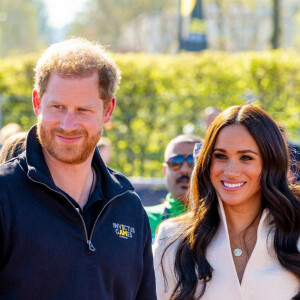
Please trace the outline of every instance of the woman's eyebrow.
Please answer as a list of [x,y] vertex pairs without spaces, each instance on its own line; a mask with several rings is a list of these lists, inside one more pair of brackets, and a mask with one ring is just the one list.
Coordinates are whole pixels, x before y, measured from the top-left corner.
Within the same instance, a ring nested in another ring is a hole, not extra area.
[[240,150],[236,152],[239,153],[243,153],[241,154],[248,153],[249,152],[258,156],[259,154],[256,152],[252,150]]
[[[237,153],[242,154],[249,153],[249,152],[258,156],[260,155],[256,152],[252,150],[248,149],[245,150],[241,150],[237,151]],[[213,151],[213,152],[216,151],[225,152],[223,153],[227,152],[225,149],[219,148],[215,148]]]

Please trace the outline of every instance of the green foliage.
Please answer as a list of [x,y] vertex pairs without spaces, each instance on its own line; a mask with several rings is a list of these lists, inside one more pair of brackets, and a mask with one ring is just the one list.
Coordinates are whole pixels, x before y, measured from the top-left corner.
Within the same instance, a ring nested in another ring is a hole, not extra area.
[[[229,106],[250,103],[257,105],[268,111],[275,119],[285,126],[292,140],[299,143],[300,113],[300,56],[293,52],[277,51],[258,53],[253,52],[232,54],[206,51],[198,54],[184,53],[177,55],[112,54],[122,71],[122,79],[121,86],[117,93],[117,106],[113,116],[111,128],[104,131],[104,135],[109,137],[113,144],[113,156],[112,167],[132,176],[161,176],[161,164],[163,160],[163,152],[169,140],[182,132],[184,126],[191,123],[195,125],[195,134],[204,135],[204,128],[202,120],[204,109],[208,106],[216,106],[223,110]],[[13,121],[21,123],[25,130],[35,123],[36,118],[32,111],[30,98],[33,84],[33,69],[37,57],[33,55],[0,61],[0,94],[8,100],[3,103],[3,124]]]
[[26,55],[28,56],[17,57],[1,60],[0,61],[0,99],[2,103],[2,126],[10,122],[17,122],[26,130],[30,128],[35,123],[36,119],[32,109],[31,98],[31,91],[32,93],[34,75],[33,70],[37,57],[36,55]]

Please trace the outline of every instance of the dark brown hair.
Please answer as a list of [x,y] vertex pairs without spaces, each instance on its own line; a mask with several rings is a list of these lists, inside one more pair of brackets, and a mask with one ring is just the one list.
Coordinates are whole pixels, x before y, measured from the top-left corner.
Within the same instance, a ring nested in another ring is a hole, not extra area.
[[[203,282],[199,299],[205,292],[207,282],[211,280],[214,271],[206,258],[206,252],[219,227],[220,219],[218,212],[218,202],[216,193],[210,179],[210,172],[211,159],[216,139],[221,129],[231,124],[241,124],[245,126],[258,145],[262,157],[263,165],[261,177],[262,201],[262,208],[268,208],[273,218],[271,227],[274,232],[274,246],[280,265],[300,278],[300,257],[297,246],[300,230],[300,214],[299,187],[294,187],[294,193],[288,183],[287,176],[289,164],[289,159],[286,145],[278,127],[270,115],[261,109],[252,105],[232,106],[219,115],[212,124],[207,133],[192,177],[189,195],[189,207],[190,213],[179,217],[178,221],[183,222],[179,245],[177,249],[175,261],[175,270],[178,281],[171,298],[173,300],[195,300],[195,293],[199,279]],[[300,292],[292,298],[300,300]],[[171,245],[173,241],[165,250]]]

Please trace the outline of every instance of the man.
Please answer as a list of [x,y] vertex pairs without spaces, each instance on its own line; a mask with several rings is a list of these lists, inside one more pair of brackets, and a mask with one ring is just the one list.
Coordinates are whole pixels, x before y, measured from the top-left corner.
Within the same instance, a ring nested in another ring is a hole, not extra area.
[[124,176],[106,167],[95,147],[102,133],[103,124],[109,121],[116,104],[114,93],[119,83],[119,71],[113,60],[107,55],[100,45],[94,44],[82,39],[75,38],[53,45],[47,49],[38,62],[35,71],[35,87],[33,91],[33,107],[38,119],[37,125],[32,127],[28,134],[26,151],[18,157],[0,166],[0,236],[1,243],[0,290],[0,299],[41,299],[45,300],[90,299],[116,300],[137,299],[156,299],[151,247],[151,234],[147,216],[132,186]]
[[154,243],[155,233],[158,225],[165,219],[177,216],[185,212],[186,197],[184,197],[189,186],[190,179],[194,164],[193,151],[196,143],[200,143],[203,141],[200,137],[192,135],[180,135],[170,141],[165,150],[164,161],[162,168],[166,182],[166,185],[169,192],[166,197],[166,200],[161,204],[153,206],[145,207],[147,213],[149,218],[152,234],[152,240]]
[[208,106],[210,107],[205,108],[204,113],[204,121],[206,129],[207,130],[215,119],[217,117],[221,111],[221,110],[216,107],[212,106]]

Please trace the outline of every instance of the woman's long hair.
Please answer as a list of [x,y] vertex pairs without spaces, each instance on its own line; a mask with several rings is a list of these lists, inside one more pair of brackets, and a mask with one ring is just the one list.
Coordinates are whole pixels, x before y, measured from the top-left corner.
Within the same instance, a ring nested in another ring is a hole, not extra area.
[[[274,247],[280,264],[287,270],[293,273],[300,279],[300,258],[297,246],[300,230],[300,213],[299,190],[293,193],[288,183],[287,176],[289,165],[289,159],[286,145],[278,127],[271,117],[266,112],[259,108],[251,105],[232,106],[219,115],[212,124],[206,135],[203,146],[192,176],[189,197],[189,214],[177,218],[183,224],[175,259],[175,270],[178,281],[171,297],[172,300],[195,300],[195,293],[198,286],[198,280],[201,280],[200,295],[198,299],[202,297],[205,292],[207,283],[213,277],[213,269],[206,258],[206,251],[217,231],[220,223],[220,218],[218,212],[218,202],[216,193],[210,179],[210,171],[211,159],[216,139],[221,129],[231,124],[241,124],[245,126],[258,145],[262,157],[263,165],[261,176],[262,202],[262,208],[268,208],[273,218],[271,226],[274,231]],[[293,299],[300,299],[300,290]],[[166,251],[173,242],[164,251],[163,258]]]

